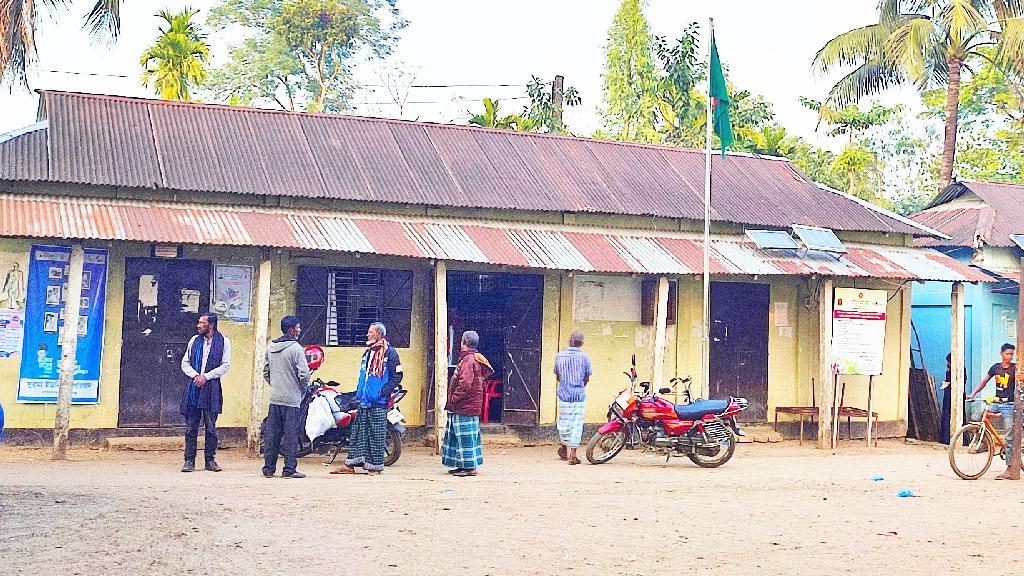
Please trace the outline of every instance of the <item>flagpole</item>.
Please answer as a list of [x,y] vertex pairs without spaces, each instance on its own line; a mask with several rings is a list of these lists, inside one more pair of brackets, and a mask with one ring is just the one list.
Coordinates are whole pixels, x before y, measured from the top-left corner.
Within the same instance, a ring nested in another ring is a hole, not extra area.
[[701,373],[701,397],[708,398],[710,394],[710,380],[709,367],[710,345],[710,236],[712,165],[713,112],[711,91],[711,74],[713,33],[713,19],[709,17],[708,26],[707,70],[708,86],[706,105],[706,143],[705,176],[703,262],[703,315],[702,338]]

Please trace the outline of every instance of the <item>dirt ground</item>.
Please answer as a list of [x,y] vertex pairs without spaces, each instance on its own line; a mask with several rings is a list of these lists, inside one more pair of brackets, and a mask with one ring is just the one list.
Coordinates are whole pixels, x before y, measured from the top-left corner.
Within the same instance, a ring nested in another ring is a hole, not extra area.
[[[774,445],[740,445],[734,460],[721,469],[702,470],[688,462],[626,452],[607,465],[566,466],[554,457],[554,447],[490,450],[477,478],[450,478],[427,450],[409,447],[398,464],[378,478],[330,476],[317,458],[304,459],[299,467],[311,476],[304,480],[263,479],[257,461],[245,459],[235,450],[221,452],[225,472],[181,474],[179,454],[74,450],[68,463],[49,462],[48,451],[0,448],[0,565],[3,573],[32,575],[289,574],[675,574],[703,571],[714,574],[921,574],[1012,573],[1024,568],[1024,551],[1016,542],[1024,535],[1024,483],[995,482],[999,461],[982,481],[968,482],[955,478],[940,448],[889,442],[872,451],[847,443],[834,456],[788,442]],[[912,490],[917,497],[898,498],[900,490]]]

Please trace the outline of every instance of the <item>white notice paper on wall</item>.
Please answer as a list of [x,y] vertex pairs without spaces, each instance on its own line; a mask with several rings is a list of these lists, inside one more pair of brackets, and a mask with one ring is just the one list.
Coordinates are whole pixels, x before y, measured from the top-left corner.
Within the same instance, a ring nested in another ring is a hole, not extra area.
[[788,302],[774,302],[774,326],[781,328],[790,326],[788,308]]

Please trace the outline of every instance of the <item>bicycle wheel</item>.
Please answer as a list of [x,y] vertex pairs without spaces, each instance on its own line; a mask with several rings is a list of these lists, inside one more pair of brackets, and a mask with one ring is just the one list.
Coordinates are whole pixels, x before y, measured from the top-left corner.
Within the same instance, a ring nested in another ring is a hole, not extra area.
[[991,466],[995,450],[994,444],[991,440],[987,431],[980,424],[972,423],[962,426],[951,439],[948,450],[950,464],[954,472],[961,478],[967,480],[974,480],[983,476]]

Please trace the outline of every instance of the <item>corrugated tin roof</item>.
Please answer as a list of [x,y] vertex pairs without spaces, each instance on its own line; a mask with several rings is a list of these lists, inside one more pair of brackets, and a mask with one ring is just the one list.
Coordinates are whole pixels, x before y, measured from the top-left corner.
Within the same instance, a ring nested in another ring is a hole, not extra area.
[[[1012,247],[1016,245],[1009,239],[1010,235],[1024,233],[1024,185],[1020,185],[982,181],[962,181],[952,183],[932,201],[927,209],[913,217],[914,221],[933,228],[949,236],[950,240],[932,239],[921,239],[919,244],[930,246],[948,246],[975,247],[979,240],[985,244],[998,247]],[[970,194],[977,196],[972,203]]]
[[[576,227],[354,213],[251,208],[242,206],[185,204],[87,198],[0,194],[0,237],[63,238],[269,247],[394,255],[524,267],[611,273],[690,275],[703,273],[701,238],[683,233],[607,230]],[[711,248],[711,270],[712,274],[871,277],[899,280],[990,281],[990,276],[931,249],[851,245],[847,256],[840,258],[825,254],[759,250],[742,236],[715,236]]]
[[[588,212],[703,220],[704,151],[361,117],[296,113],[119,97],[45,91],[41,93],[49,129],[22,142],[0,144],[0,158],[15,158],[0,174],[3,179],[154,188],[170,190],[294,196],[372,202],[545,211]],[[784,159],[732,154],[714,160],[713,219],[752,226],[788,228],[792,224],[823,226],[839,230],[927,235],[931,232],[836,192],[819,188]],[[36,142],[42,134],[49,138],[45,146]]]

